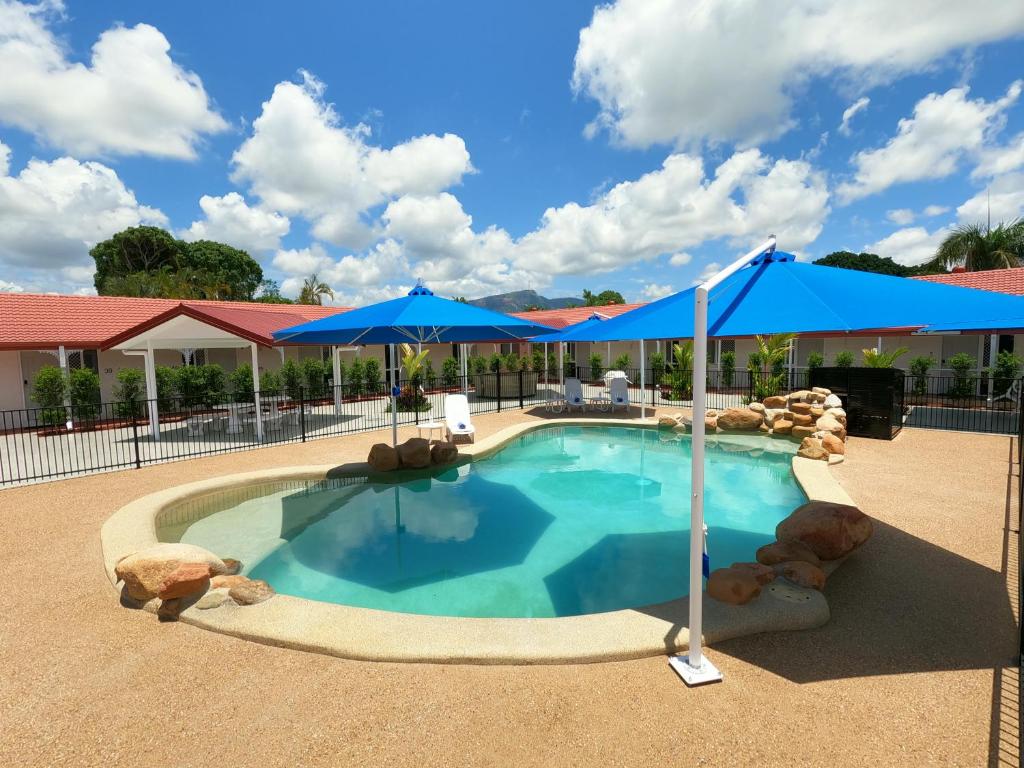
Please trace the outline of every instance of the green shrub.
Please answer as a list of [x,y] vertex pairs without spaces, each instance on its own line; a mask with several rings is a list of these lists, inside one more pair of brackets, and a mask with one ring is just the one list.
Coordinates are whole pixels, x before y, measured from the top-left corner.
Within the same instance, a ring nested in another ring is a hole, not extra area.
[[1009,351],[1003,351],[998,353],[993,370],[993,394],[997,396],[1005,394],[1012,385],[1014,381],[1020,377],[1022,367],[1024,367],[1024,359]]
[[442,364],[442,383],[444,387],[449,388],[456,386],[458,382],[459,374],[459,362],[457,358],[453,357],[447,357]]
[[915,395],[923,395],[927,393],[927,378],[929,371],[935,362],[934,358],[930,356],[919,356],[912,359],[909,364],[909,371],[914,380],[912,391]]
[[589,358],[589,363],[591,380],[596,380],[600,378],[603,367],[602,358],[598,353],[592,353]]
[[632,362],[628,353],[624,353],[615,359],[612,367],[617,370],[627,371],[632,368]]
[[364,390],[365,365],[362,357],[357,357],[351,364],[348,371],[348,391],[351,395],[356,396],[361,395]]
[[239,366],[231,372],[228,378],[234,401],[239,403],[254,402],[254,394],[253,373],[251,365],[247,363]]
[[260,374],[260,389],[261,393],[271,397],[280,394],[282,383],[281,377],[279,373],[271,370],[266,370]]
[[503,359],[499,354],[495,353],[490,356],[488,363],[488,370],[494,373],[498,373],[501,371],[503,363]]
[[549,352],[546,363],[547,369],[549,372],[557,370],[557,355],[553,352]]
[[99,376],[89,368],[80,368],[71,371],[68,382],[68,390],[73,412],[76,418],[82,420],[95,420],[99,414],[101,400]]
[[476,375],[480,375],[486,373],[488,370],[488,359],[482,356],[474,355],[469,358],[469,367],[472,373]]
[[947,395],[953,397],[967,397],[974,394],[975,378],[971,374],[976,364],[976,360],[967,353],[961,352],[950,357],[947,362],[949,367],[953,372],[953,379],[947,391]]
[[116,402],[114,407],[116,415],[121,418],[138,418],[142,412],[142,406],[141,402],[145,396],[145,377],[143,371],[136,368],[123,368],[116,373],[117,384],[114,388],[113,395]]
[[835,367],[844,368],[848,368],[852,367],[854,360],[854,356],[852,352],[844,350],[836,353],[834,359],[834,363]]
[[367,393],[372,394],[376,394],[380,392],[381,386],[381,366],[379,361],[375,358],[370,357],[364,362],[364,372],[363,377]]
[[723,387],[732,387],[735,375],[735,365],[736,359],[734,351],[726,351],[722,353],[720,366],[721,374],[721,383]]
[[156,389],[157,395],[157,407],[160,412],[167,412],[175,409],[176,405],[175,399],[176,389],[176,369],[169,366],[155,366]]
[[808,354],[807,365],[809,372],[820,368],[824,366],[825,359],[823,354],[815,351]]
[[41,408],[39,418],[45,425],[59,425],[65,423],[68,419],[64,404],[67,393],[67,381],[61,369],[56,366],[44,366],[38,372],[33,380],[31,397],[34,403]]
[[665,355],[660,352],[655,352],[650,357],[650,366],[654,385],[660,385],[663,381],[666,368]]
[[668,383],[670,387],[672,400],[684,400],[692,398],[693,382],[693,341],[688,341],[683,344],[674,344],[672,349],[674,365],[672,370],[668,375]]
[[302,371],[299,365],[293,359],[288,359],[283,363],[280,373],[282,385],[285,393],[291,400],[298,400],[304,395],[303,388],[304,379]]
[[563,377],[577,377],[577,368],[575,360],[568,356],[564,356],[563,361]]
[[301,365],[306,389],[309,398],[314,399],[323,397],[325,393],[325,367],[323,361],[317,358],[307,358],[302,361]]
[[202,403],[204,391],[204,378],[203,373],[198,366],[183,366],[173,369],[175,389],[179,397],[181,406],[185,408],[194,408]]
[[222,366],[215,364],[208,364],[199,367],[202,373],[204,394],[204,403],[207,407],[223,403],[226,398],[227,378]]
[[542,372],[545,367],[545,361],[543,345],[533,345],[531,352],[531,369],[536,372]]
[[525,357],[521,357],[517,352],[513,351],[503,357],[503,364],[506,371],[513,372],[527,369],[529,364],[529,359]]
[[437,375],[433,367],[432,360],[428,357],[424,360],[423,367],[423,378],[428,389],[432,389],[436,387],[437,379]]

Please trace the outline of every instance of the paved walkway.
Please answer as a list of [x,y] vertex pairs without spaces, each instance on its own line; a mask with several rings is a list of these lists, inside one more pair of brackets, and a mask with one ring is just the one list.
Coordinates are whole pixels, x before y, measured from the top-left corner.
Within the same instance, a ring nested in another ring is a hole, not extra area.
[[[725,684],[687,690],[660,658],[586,666],[490,667],[362,663],[262,646],[120,608],[103,572],[98,532],[106,517],[131,498],[183,481],[266,466],[361,459],[380,433],[275,447],[0,491],[0,765],[299,766],[385,765],[389,766],[818,765],[1017,766],[1016,581],[1014,478],[1008,475],[1011,441],[1005,437],[907,430],[891,443],[851,439],[848,462],[833,471],[850,494],[877,521],[875,538],[837,572],[826,588],[834,618],[821,630],[750,637],[714,646],[709,651],[726,676]],[[482,434],[543,413],[503,413],[475,418]]]

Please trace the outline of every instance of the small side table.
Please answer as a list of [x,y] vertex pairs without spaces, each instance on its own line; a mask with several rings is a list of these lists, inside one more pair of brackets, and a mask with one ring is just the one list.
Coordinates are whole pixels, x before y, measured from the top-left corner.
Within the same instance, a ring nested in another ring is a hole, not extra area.
[[423,437],[423,431],[427,430],[427,439],[431,441],[434,430],[437,430],[439,434],[439,440],[444,440],[445,424],[438,422],[425,422],[416,425],[418,433],[421,438]]

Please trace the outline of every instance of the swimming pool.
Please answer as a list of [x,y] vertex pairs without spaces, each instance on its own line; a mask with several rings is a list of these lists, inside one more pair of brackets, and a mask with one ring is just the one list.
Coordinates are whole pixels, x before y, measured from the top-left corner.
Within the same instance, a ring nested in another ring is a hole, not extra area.
[[[204,506],[187,526],[160,527],[159,539],[185,541],[243,561],[247,575],[269,581],[278,592],[320,601],[409,613],[470,617],[545,617],[578,615],[649,605],[687,594],[690,440],[640,427],[545,427],[519,437],[491,457],[416,480],[392,484],[348,480],[285,481],[226,491],[188,504]],[[790,472],[794,445],[770,440],[775,452],[721,441],[707,446],[706,512],[712,568],[752,559],[757,547],[774,539],[775,525],[806,499]]]

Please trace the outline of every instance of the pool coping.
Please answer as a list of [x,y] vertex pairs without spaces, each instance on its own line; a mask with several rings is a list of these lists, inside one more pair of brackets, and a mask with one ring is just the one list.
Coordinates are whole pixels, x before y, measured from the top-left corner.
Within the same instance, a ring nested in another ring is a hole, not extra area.
[[[684,651],[688,648],[688,597],[645,607],[578,616],[551,618],[473,618],[418,615],[347,606],[282,595],[252,606],[227,605],[204,611],[191,606],[180,615],[181,622],[264,644],[360,660],[407,662],[503,664],[578,663],[619,660]],[[141,497],[122,507],[103,524],[101,535],[104,565],[114,589],[118,589],[113,567],[123,557],[157,543],[157,519],[163,510],[200,496],[258,482],[356,477],[393,482],[434,473],[437,469],[378,473],[362,461],[340,465],[285,466],[223,476],[176,486]],[[743,606],[732,606],[704,597],[704,638],[707,644],[762,632],[810,629],[829,621],[829,608],[823,593],[777,580],[766,587],[758,598]],[[654,420],[567,418],[517,423],[473,444],[459,446],[460,457],[454,466],[488,457],[516,437],[545,428],[567,426],[616,426],[658,429]],[[831,473],[826,462],[792,457],[792,472],[808,499],[853,504]],[[766,440],[785,440],[765,435],[716,434],[707,439],[753,450],[764,449]],[[159,601],[153,599],[143,607],[154,613]],[[841,562],[826,563],[829,574]]]

